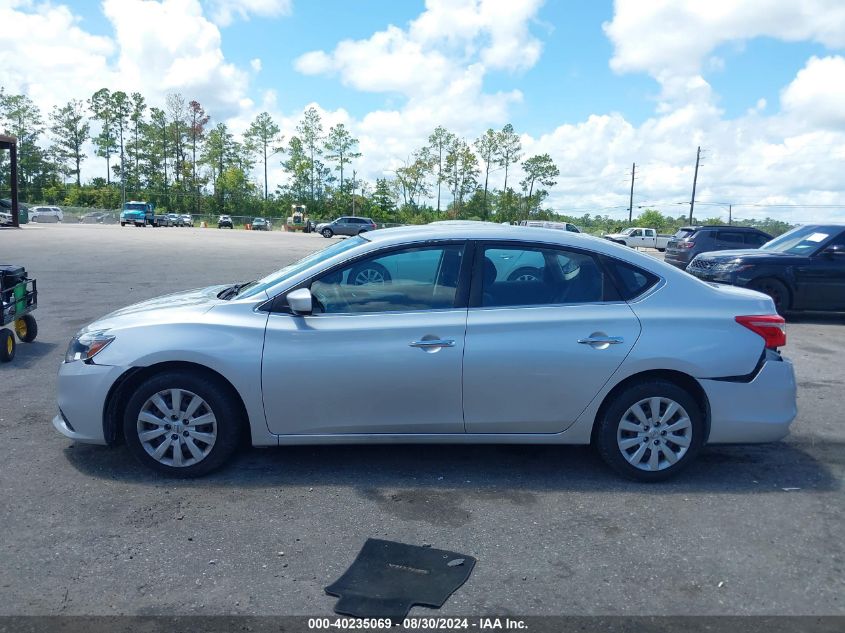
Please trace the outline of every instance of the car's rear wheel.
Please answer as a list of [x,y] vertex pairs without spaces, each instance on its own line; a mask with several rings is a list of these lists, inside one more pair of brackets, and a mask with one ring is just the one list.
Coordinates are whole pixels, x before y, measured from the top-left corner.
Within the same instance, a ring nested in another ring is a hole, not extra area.
[[599,453],[604,460],[614,471],[628,478],[648,482],[665,480],[675,475],[693,461],[704,442],[704,415],[694,397],[679,385],[663,380],[636,382],[614,396],[599,420],[594,439]]
[[771,278],[766,278],[758,280],[751,284],[751,288],[767,295],[773,300],[777,313],[782,314],[789,309],[790,299],[789,291],[785,285],[777,279]]
[[230,387],[219,379],[179,370],[173,370],[152,376],[138,386],[130,398],[124,413],[123,428],[127,445],[135,457],[146,466],[162,473],[177,477],[191,477],[203,475],[221,466],[237,449],[240,437],[241,415]]
[[322,236],[325,238],[330,238],[333,236],[333,232],[330,228],[326,228],[321,231]]

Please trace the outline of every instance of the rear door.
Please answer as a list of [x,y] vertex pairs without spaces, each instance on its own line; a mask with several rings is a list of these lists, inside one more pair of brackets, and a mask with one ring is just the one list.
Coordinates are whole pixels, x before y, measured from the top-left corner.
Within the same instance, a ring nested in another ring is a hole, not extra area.
[[745,233],[741,231],[729,230],[719,230],[716,235],[716,250],[732,250],[741,249],[746,248]]
[[[476,252],[470,308],[468,312],[463,374],[464,421],[468,433],[559,433],[573,423],[624,360],[639,336],[640,324],[630,307],[620,297],[613,282],[599,260],[588,251],[559,248],[543,244],[491,242],[479,245]],[[511,274],[520,265],[536,270],[536,276]]]

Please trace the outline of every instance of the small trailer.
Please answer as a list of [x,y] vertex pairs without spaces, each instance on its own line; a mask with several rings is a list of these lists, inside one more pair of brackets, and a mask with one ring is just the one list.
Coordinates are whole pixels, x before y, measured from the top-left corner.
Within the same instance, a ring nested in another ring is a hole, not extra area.
[[[24,267],[14,265],[0,264],[0,362],[9,362],[14,358],[16,349],[15,334],[21,342],[29,343],[34,341],[38,332],[36,320],[31,314],[37,307],[37,285],[36,280],[28,277]],[[11,325],[12,329],[5,327]]]

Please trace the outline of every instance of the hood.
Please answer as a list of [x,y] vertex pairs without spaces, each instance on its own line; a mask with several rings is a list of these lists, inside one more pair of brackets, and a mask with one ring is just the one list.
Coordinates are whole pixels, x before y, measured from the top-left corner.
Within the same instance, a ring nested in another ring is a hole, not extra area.
[[154,323],[164,323],[183,319],[187,316],[203,314],[221,301],[216,296],[229,285],[219,285],[162,296],[131,305],[112,312],[85,327],[82,331],[90,331],[117,328]]
[[698,258],[716,262],[722,262],[740,258],[744,261],[750,261],[766,259],[799,258],[803,256],[800,255],[755,249],[741,249],[739,250],[732,250],[705,252],[698,255]]

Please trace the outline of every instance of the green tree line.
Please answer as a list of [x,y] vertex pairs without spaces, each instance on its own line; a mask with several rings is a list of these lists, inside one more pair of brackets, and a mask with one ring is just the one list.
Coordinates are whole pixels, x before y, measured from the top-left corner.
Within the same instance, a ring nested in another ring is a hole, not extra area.
[[[524,157],[519,136],[510,124],[497,131],[490,128],[475,141],[468,141],[440,126],[434,128],[425,145],[412,152],[392,174],[371,183],[357,177],[356,162],[362,157],[358,141],[342,122],[326,129],[318,111],[312,107],[304,113],[292,136],[286,139],[269,113],[261,112],[238,139],[224,122],[216,122],[199,102],[174,93],[167,96],[162,107],[149,106],[143,94],[100,89],[84,100],[75,99],[45,114],[27,95],[7,93],[0,86],[0,129],[19,138],[19,192],[22,202],[117,208],[123,199],[145,199],[168,211],[208,214],[218,213],[283,215],[292,203],[305,203],[314,217],[353,213],[368,214],[383,222],[421,222],[448,217],[511,221],[544,215],[542,204],[560,172],[548,154]],[[281,166],[287,174],[287,183],[270,190],[268,171]],[[82,181],[83,164],[99,160],[99,176]],[[491,173],[502,169],[505,181],[501,189],[491,188]],[[524,178],[517,184],[511,176],[515,165],[521,165]],[[0,163],[8,181],[8,165]]]
[[[18,138],[20,198],[23,202],[117,209],[123,199],[142,199],[155,203],[160,210],[199,214],[266,215],[284,218],[293,203],[305,203],[312,218],[321,219],[351,213],[369,216],[382,223],[419,223],[448,218],[514,222],[527,219],[567,220],[594,234],[606,233],[629,225],[604,215],[560,216],[542,205],[561,172],[548,154],[525,156],[519,135],[510,123],[497,130],[489,129],[471,142],[440,126],[435,127],[422,146],[414,150],[392,173],[371,183],[357,177],[356,163],[362,156],[358,141],[342,122],[326,129],[319,113],[313,106],[305,112],[288,139],[268,112],[259,113],[238,139],[224,122],[215,122],[202,104],[178,94],[168,94],[162,107],[149,106],[143,94],[100,89],[84,100],[74,99],[45,113],[26,95],[6,93],[0,86],[0,129]],[[684,216],[673,218],[648,209],[631,224],[671,231],[686,223]],[[286,183],[270,191],[268,171],[280,167],[287,173]],[[82,182],[82,164],[98,159],[100,175]],[[760,222],[744,221],[776,234],[789,225],[768,219]],[[0,173],[8,183],[7,157],[0,153]],[[491,186],[491,173],[500,173],[501,188]],[[513,177],[515,167],[520,167],[521,181]],[[93,157],[85,154],[93,146]]]

